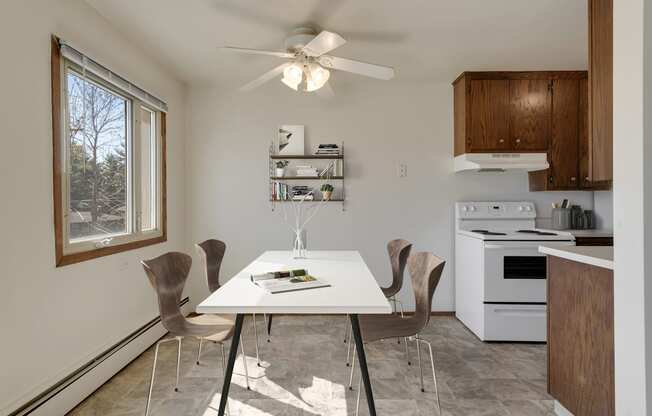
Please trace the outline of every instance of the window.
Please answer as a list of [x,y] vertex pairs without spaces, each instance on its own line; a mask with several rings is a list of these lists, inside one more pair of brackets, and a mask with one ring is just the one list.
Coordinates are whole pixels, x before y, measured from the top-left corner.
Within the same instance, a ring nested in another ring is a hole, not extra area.
[[[62,54],[58,40],[53,46],[52,65],[53,97],[53,111],[55,226],[57,265],[64,265],[165,241],[165,113],[140,96],[148,97],[148,94],[131,94],[135,88],[120,88],[126,81],[105,70],[89,70],[102,67],[75,51],[81,58],[71,52],[72,59]],[[122,83],[110,82],[115,78]]]

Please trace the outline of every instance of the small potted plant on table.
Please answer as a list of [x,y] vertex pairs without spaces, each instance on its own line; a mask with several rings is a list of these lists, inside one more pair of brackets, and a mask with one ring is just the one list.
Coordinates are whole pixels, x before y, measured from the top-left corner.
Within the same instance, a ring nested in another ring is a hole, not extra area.
[[322,185],[320,189],[322,193],[322,196],[323,200],[330,200],[333,192],[334,188],[331,184],[326,183]]
[[289,162],[288,160],[279,160],[275,162],[276,168],[276,176],[279,177],[284,177],[285,169],[288,166]]

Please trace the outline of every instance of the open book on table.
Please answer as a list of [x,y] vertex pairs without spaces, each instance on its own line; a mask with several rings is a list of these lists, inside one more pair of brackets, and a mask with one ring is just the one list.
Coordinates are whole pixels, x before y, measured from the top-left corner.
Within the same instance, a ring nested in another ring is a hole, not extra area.
[[271,272],[257,275],[251,275],[251,281],[271,294],[278,293],[319,288],[331,286],[329,284],[314,277],[308,274],[307,270],[301,269],[297,270]]

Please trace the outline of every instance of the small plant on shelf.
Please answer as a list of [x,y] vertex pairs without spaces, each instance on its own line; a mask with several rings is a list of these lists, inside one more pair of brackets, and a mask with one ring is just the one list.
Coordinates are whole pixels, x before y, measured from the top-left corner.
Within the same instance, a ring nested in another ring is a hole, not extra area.
[[276,176],[279,177],[283,177],[285,173],[285,168],[289,165],[289,161],[287,160],[279,160],[275,162],[276,168]]
[[330,200],[334,187],[330,184],[326,183],[322,185],[320,189],[322,193],[322,198],[325,200]]

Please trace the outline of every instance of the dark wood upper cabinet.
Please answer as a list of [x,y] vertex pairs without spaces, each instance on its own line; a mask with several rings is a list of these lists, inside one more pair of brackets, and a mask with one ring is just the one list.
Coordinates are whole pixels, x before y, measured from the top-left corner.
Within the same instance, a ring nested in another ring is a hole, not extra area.
[[613,4],[612,0],[588,0],[589,20],[589,75],[588,102],[589,110],[588,177],[590,181],[611,181],[613,177]]
[[468,97],[470,102],[470,127],[466,146],[474,151],[488,151],[509,149],[509,107],[510,103],[509,88],[509,80],[470,80]]
[[577,189],[579,185],[579,147],[580,101],[579,80],[554,80],[552,88],[553,99],[552,114],[552,133],[549,154],[551,184],[554,189]]
[[510,147],[519,151],[547,151],[550,134],[550,114],[551,108],[550,81],[546,79],[514,79],[509,81],[510,103]]

